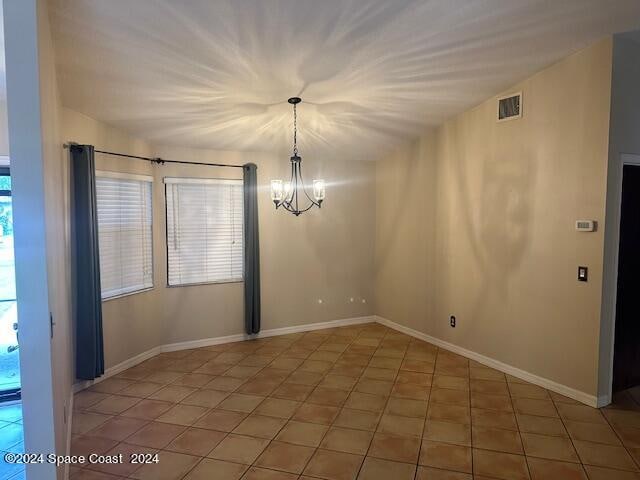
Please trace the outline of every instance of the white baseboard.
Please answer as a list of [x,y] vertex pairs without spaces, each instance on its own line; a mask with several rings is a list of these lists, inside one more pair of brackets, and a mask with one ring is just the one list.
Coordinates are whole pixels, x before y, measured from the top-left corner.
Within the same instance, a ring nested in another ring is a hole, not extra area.
[[607,400],[604,396],[600,398],[589,394],[520,369],[483,355],[437,338],[399,324],[385,318],[379,316],[375,316],[377,322],[388,327],[416,338],[420,339],[444,349],[471,359],[487,366],[547,389],[593,407],[598,407],[608,404],[603,402]]
[[375,322],[377,317],[371,316],[355,317],[330,321],[264,330],[254,335],[240,334],[167,344],[155,347],[138,355],[106,369],[104,374],[100,377],[91,381],[79,381],[73,385],[73,392],[75,393],[85,389],[96,383],[103,381],[160,353],[191,349],[214,345],[236,342],[244,340],[271,337],[276,336],[331,328]]
[[155,347],[153,348],[126,360],[112,367],[106,369],[104,374],[100,377],[93,380],[81,380],[76,382],[73,386],[74,393],[76,393],[115,375],[144,361],[162,352],[161,347]]
[[217,337],[176,343],[164,345],[160,347],[162,352],[169,352],[181,350],[197,348],[252,339],[262,338],[331,328],[367,323],[375,322],[375,316],[364,316],[323,322],[264,330],[254,335],[238,334],[222,337]]

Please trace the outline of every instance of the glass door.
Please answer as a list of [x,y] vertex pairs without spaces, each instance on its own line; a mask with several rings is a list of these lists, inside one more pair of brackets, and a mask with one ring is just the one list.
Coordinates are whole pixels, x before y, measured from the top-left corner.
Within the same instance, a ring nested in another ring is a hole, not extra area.
[[8,168],[4,167],[0,169],[0,401],[19,398],[20,390],[20,382],[17,315],[15,284],[14,244],[12,214],[11,180]]

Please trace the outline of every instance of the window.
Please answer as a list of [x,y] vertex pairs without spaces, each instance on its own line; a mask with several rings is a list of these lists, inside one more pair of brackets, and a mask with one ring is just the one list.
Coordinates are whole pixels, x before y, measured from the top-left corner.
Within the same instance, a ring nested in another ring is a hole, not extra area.
[[153,287],[152,230],[152,177],[98,171],[96,175],[96,188],[98,219],[101,288],[102,300],[147,289]]
[[204,283],[242,281],[243,276],[243,186],[241,180],[165,178],[167,230],[168,286]]

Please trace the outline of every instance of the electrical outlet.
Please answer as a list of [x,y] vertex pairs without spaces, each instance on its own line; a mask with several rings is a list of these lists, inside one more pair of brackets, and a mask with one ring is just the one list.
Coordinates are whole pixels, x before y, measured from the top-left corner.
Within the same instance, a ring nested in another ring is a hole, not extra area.
[[453,328],[457,327],[456,326],[456,317],[452,315],[451,317],[450,315],[450,326]]

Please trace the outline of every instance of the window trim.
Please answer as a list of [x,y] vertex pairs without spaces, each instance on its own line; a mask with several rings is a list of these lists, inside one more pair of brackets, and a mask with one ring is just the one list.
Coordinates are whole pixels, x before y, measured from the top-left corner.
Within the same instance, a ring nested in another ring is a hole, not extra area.
[[[150,175],[137,174],[122,172],[102,170],[95,170],[95,179],[101,178],[106,178],[127,180],[131,180],[150,183],[150,197],[151,219],[151,250],[151,286],[146,286],[138,289],[117,294],[102,298],[102,286],[101,289],[101,303],[126,297],[154,290],[156,286],[155,277],[155,269],[154,220],[154,178]],[[99,224],[98,226],[98,236],[99,234]]]
[[166,184],[198,184],[221,185],[235,185],[242,184],[243,179],[229,178],[219,178],[209,177],[205,178],[191,177],[164,177],[162,181]]
[[96,170],[96,177],[118,179],[126,180],[143,181],[150,182],[153,186],[154,178],[150,175],[136,174],[124,172],[120,172],[103,170]]
[[153,286],[149,287],[145,287],[141,289],[136,290],[111,296],[103,299],[101,299],[102,303],[108,302],[114,300],[120,299],[126,297],[142,293],[154,290],[155,288],[155,283]]
[[[243,179],[233,178],[197,177],[168,177],[163,177],[163,182],[165,186],[164,191],[165,221],[165,244],[166,276],[166,288],[177,288],[198,286],[211,285],[236,284],[245,282],[244,259],[243,260],[242,278],[202,282],[183,283],[174,285],[169,284],[169,237],[167,187],[167,185],[178,184],[210,184],[223,185],[230,184],[232,185],[243,184]],[[245,235],[243,221],[242,230],[243,243]]]
[[171,288],[171,289],[175,288],[188,287],[199,286],[223,284],[231,284],[244,283],[244,278],[240,279],[220,280],[216,281],[202,282],[187,283],[172,285],[168,284],[168,274],[167,276],[167,281],[166,288]]

